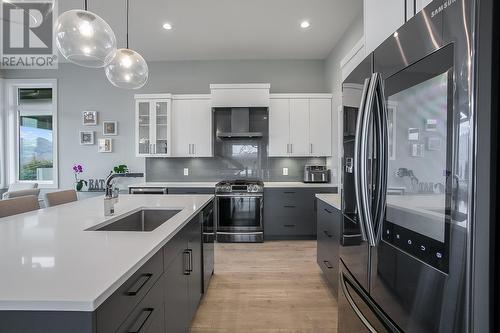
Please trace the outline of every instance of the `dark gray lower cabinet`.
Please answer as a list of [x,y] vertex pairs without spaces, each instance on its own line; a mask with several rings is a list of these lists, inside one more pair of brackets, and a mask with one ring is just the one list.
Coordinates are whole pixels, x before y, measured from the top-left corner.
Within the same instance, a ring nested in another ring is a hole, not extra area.
[[187,224],[159,251],[142,266],[103,303],[93,312],[39,311],[0,311],[0,333],[11,333],[15,332],[32,333],[44,332],[57,333],[123,333],[127,332],[148,333],[181,333],[189,331],[190,324],[195,314],[202,296],[203,281],[202,264],[202,243],[201,224],[203,216],[202,211]]
[[168,188],[168,194],[214,194],[215,192],[215,188],[204,188],[186,187],[183,187],[179,188]]
[[337,187],[328,188],[322,187],[314,188],[310,186],[305,188],[265,188],[264,199],[264,234],[266,240],[281,239],[316,239],[315,205],[315,195],[319,193],[337,193]]
[[338,285],[339,263],[340,258],[339,254],[341,222],[342,222],[342,216],[341,211],[333,207],[318,199],[317,200],[317,262],[323,272],[326,279],[331,288],[334,295],[338,296]]
[[201,221],[198,216],[196,221],[192,221],[176,237],[173,242],[175,249],[165,247],[165,261],[166,265],[164,277],[165,283],[165,312],[166,332],[181,333],[188,332],[191,321],[195,314],[202,295],[202,272],[201,231]]

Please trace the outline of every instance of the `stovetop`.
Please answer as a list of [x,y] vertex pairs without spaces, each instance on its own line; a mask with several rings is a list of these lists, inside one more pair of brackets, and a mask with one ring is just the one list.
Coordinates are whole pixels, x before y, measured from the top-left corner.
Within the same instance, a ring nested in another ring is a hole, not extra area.
[[216,193],[263,193],[264,184],[261,180],[255,179],[237,179],[235,180],[225,180],[220,182],[215,185]]

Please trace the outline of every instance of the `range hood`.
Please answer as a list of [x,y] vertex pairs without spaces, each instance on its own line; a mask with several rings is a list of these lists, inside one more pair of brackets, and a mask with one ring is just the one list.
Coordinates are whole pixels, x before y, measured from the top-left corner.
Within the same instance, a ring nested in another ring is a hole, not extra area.
[[250,109],[248,108],[234,107],[236,108],[231,108],[231,127],[230,132],[218,132],[217,135],[220,138],[258,138],[263,137],[263,132],[250,132]]

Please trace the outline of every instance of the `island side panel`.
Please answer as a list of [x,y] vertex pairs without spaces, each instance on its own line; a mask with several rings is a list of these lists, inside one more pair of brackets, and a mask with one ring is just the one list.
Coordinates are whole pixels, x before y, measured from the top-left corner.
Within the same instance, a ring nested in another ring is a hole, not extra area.
[[0,311],[0,333],[12,333],[16,332],[29,333],[38,333],[42,332],[59,333],[96,333],[96,324],[94,312],[46,311]]

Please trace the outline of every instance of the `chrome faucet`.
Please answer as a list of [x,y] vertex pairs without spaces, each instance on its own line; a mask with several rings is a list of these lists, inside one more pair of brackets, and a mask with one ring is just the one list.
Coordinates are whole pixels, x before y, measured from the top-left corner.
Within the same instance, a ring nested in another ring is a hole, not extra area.
[[112,182],[115,178],[125,177],[126,178],[139,178],[144,177],[144,173],[130,173],[111,173],[107,178],[105,182],[104,210],[104,216],[110,216],[114,214],[114,206],[118,199],[119,191],[114,189]]

